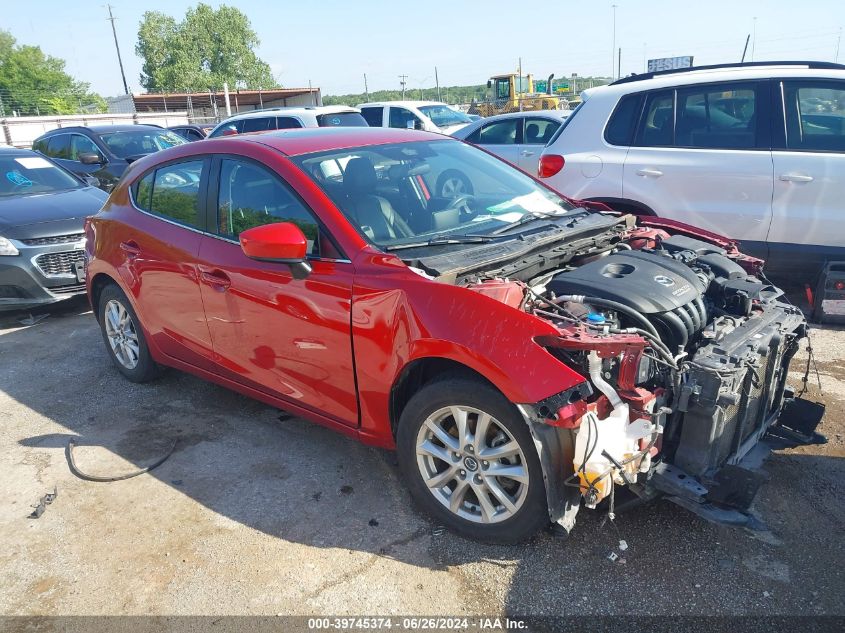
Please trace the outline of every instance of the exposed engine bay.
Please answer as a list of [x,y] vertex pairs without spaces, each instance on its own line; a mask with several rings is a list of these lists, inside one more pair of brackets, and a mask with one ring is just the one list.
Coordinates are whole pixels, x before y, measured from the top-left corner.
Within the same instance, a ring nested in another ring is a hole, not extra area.
[[741,254],[733,243],[716,244],[690,235],[637,225],[634,218],[593,213],[560,228],[566,239],[546,240],[539,231],[533,243],[487,245],[473,250],[470,261],[434,256],[409,262],[426,273],[481,292],[554,324],[560,334],[537,341],[551,353],[586,378],[582,384],[527,407],[541,424],[571,431],[574,437],[567,460],[565,486],[580,496],[580,505],[593,508],[606,499],[612,513],[616,486],[625,486],[642,499],[664,496],[711,520],[744,525],[750,519],[746,512],[764,478],[742,464],[777,420],[785,401],[792,395],[785,385],[789,364],[806,332],[805,318],[762,274],[762,261]]

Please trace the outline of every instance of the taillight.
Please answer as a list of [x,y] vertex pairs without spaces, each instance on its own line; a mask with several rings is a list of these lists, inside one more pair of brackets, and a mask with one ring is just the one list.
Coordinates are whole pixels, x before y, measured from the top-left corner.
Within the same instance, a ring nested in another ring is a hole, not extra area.
[[552,154],[542,154],[539,163],[539,170],[538,174],[540,178],[547,178],[555,175],[564,168],[565,161],[563,156]]

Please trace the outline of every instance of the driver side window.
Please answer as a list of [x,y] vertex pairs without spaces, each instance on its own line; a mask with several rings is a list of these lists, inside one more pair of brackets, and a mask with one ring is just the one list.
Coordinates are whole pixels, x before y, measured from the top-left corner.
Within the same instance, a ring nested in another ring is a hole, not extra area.
[[391,107],[389,117],[389,125],[391,128],[414,129],[422,122],[411,112],[405,108]]
[[301,229],[308,242],[307,255],[320,256],[319,224],[314,216],[299,199],[275,174],[250,162],[232,159],[221,160],[217,209],[218,233],[222,236],[236,239],[240,233],[250,228],[270,223],[291,222]]

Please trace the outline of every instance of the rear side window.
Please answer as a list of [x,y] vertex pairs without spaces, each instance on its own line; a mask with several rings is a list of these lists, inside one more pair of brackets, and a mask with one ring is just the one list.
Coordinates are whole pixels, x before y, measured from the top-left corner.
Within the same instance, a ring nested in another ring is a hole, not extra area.
[[783,86],[786,111],[787,149],[802,151],[824,151],[845,152],[845,82],[823,81],[786,81]]
[[605,140],[612,145],[628,146],[632,144],[638,118],[641,110],[643,95],[639,93],[625,96],[620,100],[612,114],[605,130]]
[[383,123],[383,107],[366,107],[361,109],[361,114],[370,127],[382,127]]
[[247,133],[265,131],[272,129],[275,129],[275,117],[257,117],[255,118],[249,118],[242,120],[241,133]]
[[196,160],[167,165],[147,174],[138,181],[133,192],[137,207],[166,219],[194,228],[202,228],[199,211],[200,185],[204,161]]
[[674,145],[680,147],[715,149],[736,149],[753,148],[757,146],[756,122],[757,118],[757,105],[755,84],[730,83],[729,84],[681,89],[677,90],[677,101]]
[[360,114],[356,112],[342,112],[331,114],[322,114],[317,116],[318,125],[321,127],[368,127],[367,120]]
[[293,117],[276,117],[275,129],[287,129],[302,128],[300,121]]
[[523,143],[528,144],[541,145],[545,145],[554,134],[561,122],[548,119],[529,117],[525,119],[524,128],[524,139]]

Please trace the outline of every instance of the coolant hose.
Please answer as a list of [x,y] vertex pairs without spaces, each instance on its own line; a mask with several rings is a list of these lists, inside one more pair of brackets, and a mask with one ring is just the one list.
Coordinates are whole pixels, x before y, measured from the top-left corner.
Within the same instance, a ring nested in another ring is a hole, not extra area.
[[570,301],[604,307],[624,314],[633,320],[644,330],[650,333],[655,337],[662,342],[661,338],[653,324],[640,313],[625,305],[615,301],[592,296],[576,295],[562,295],[554,299],[555,303]]
[[605,381],[602,375],[602,363],[597,352],[594,350],[588,354],[588,366],[590,379],[596,388],[607,397],[614,410],[615,410],[623,404],[621,399],[611,385]]

